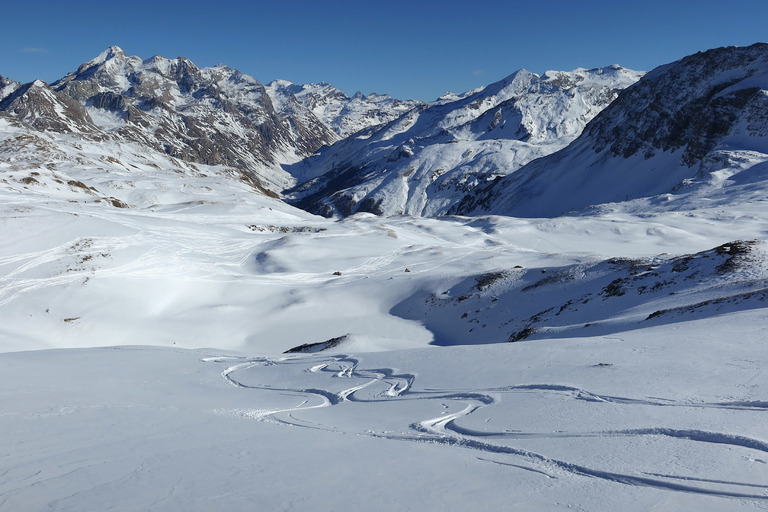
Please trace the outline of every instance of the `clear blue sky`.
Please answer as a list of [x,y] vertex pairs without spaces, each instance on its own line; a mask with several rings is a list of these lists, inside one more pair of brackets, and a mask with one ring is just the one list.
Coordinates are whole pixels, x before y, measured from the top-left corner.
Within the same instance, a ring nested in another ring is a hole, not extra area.
[[183,55],[202,67],[223,63],[266,82],[280,77],[298,83],[328,81],[352,95],[355,91],[387,93],[399,98],[434,99],[446,91],[461,92],[496,81],[523,67],[537,73],[552,69],[560,70],[616,64],[644,71],[707,48],[768,41],[768,0],[637,1],[569,0],[521,1],[509,0],[424,2],[419,0],[389,0],[385,2],[280,0],[264,2],[130,0],[126,2],[68,0],[6,2],[0,11],[3,21],[0,38],[0,75],[23,82],[41,79],[51,83],[114,44],[123,48],[127,54],[148,58],[157,54],[171,58]]

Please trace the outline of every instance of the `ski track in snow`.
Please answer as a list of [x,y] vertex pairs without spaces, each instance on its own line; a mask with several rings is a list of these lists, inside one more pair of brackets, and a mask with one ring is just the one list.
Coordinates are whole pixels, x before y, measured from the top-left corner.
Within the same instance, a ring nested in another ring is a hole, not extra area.
[[[297,406],[273,410],[243,410],[234,412],[247,418],[306,428],[367,436],[397,441],[439,444],[474,450],[505,459],[495,460],[476,457],[480,460],[533,472],[551,478],[564,476],[596,478],[615,483],[671,491],[749,500],[768,500],[768,486],[757,483],[709,479],[696,476],[637,471],[634,475],[598,469],[565,460],[561,460],[511,445],[516,441],[527,439],[562,439],[663,437],[675,441],[686,441],[739,448],[759,453],[746,459],[750,462],[761,462],[768,457],[768,442],[740,435],[691,429],[654,428],[584,432],[525,432],[509,430],[501,432],[480,431],[461,426],[459,422],[481,409],[499,404],[505,394],[522,393],[556,394],[569,396],[576,400],[624,406],[644,406],[690,408],[711,408],[758,412],[768,410],[768,402],[683,403],[663,398],[640,399],[600,395],[575,387],[553,384],[532,384],[490,388],[478,391],[426,389],[419,391],[412,390],[416,376],[390,368],[360,368],[360,360],[344,355],[332,355],[319,360],[300,357],[272,359],[267,357],[244,360],[223,370],[222,375],[231,385],[241,388],[265,390],[299,399]],[[411,422],[405,431],[398,433],[388,430],[345,431],[342,427],[314,422],[303,417],[309,410],[361,403],[374,403],[387,401],[422,401],[432,411],[434,404],[441,404],[443,409],[449,409],[448,403],[457,402],[465,404],[461,410]],[[246,383],[259,368],[276,364],[307,366],[302,373],[319,374],[335,379],[362,381],[340,391],[317,388],[274,388],[266,385]],[[208,357],[205,362],[231,363],[233,358]]]

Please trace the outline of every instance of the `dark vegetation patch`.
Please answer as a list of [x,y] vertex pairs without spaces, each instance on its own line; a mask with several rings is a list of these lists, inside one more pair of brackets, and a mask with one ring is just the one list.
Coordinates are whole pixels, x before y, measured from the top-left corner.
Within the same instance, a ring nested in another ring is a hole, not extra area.
[[729,258],[717,267],[717,272],[723,274],[729,273],[735,271],[744,261],[746,256],[751,250],[753,246],[757,244],[756,240],[745,241],[739,240],[715,248],[715,252],[720,255],[725,255]]
[[110,196],[106,199],[113,207],[120,208],[128,208],[131,206],[126,203],[116,198]]
[[73,190],[78,189],[78,188],[83,190],[88,193],[92,193],[92,189],[87,186],[83,182],[75,180],[68,180],[66,184],[73,188]]
[[601,295],[606,297],[610,297],[623,296],[626,292],[623,285],[625,284],[628,279],[626,278],[618,278],[610,283],[601,291]]
[[512,333],[507,341],[508,342],[514,342],[521,341],[527,338],[532,335],[536,330],[530,325],[517,332]]
[[321,342],[303,344],[285,351],[284,353],[313,353],[323,351],[337,346],[349,337],[348,333],[342,336],[337,337]]
[[494,272],[485,274],[481,276],[476,277],[476,281],[475,288],[479,291],[483,291],[487,289],[496,282],[507,277],[510,273],[503,271],[498,272]]
[[[561,282],[565,282],[574,280],[575,276],[572,270],[562,271],[551,273],[546,277],[529,285],[522,288],[521,292],[526,292],[548,285],[555,284]],[[544,273],[547,271],[543,270],[541,271]]]

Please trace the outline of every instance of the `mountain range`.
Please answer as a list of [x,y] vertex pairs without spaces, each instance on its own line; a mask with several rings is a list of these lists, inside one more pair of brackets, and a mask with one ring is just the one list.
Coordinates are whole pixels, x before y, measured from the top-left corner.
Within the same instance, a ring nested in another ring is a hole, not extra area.
[[768,44],[707,50],[644,73],[615,66],[538,74],[522,70],[485,87],[424,103],[375,94],[350,96],[328,84],[263,83],[224,65],[200,69],[186,58],[132,58],[113,46],[53,84],[0,79],[0,436],[0,509],[7,510],[294,510],[333,511],[352,498],[371,510],[765,510],[768,494],[766,302],[768,298],[768,129]]
[[353,131],[388,120],[417,103],[397,101],[385,95],[356,95],[351,98],[328,84],[297,86],[279,80],[265,86],[252,77],[222,65],[201,69],[185,58],[168,59],[158,56],[147,59],[126,56],[121,48],[113,46],[50,85],[38,80],[28,84],[22,84],[0,77],[0,109],[36,130],[79,136],[87,140],[131,142],[184,161],[233,168],[257,189],[276,195],[296,182],[280,165],[294,163]]
[[530,161],[563,148],[577,136],[594,116],[614,100],[620,91],[639,79],[643,73],[613,66],[589,70],[580,69],[570,72],[548,72],[541,76],[522,69],[500,81],[462,95],[447,94],[433,103],[421,105],[388,124],[372,127],[334,145],[291,167],[290,171],[299,178],[300,184],[288,192],[288,196],[300,207],[328,216],[345,216],[361,211],[384,215],[442,215],[455,206],[462,197],[489,180],[512,173]]
[[655,69],[625,91],[590,123],[575,141],[560,151],[531,163],[513,175],[499,179],[467,195],[451,212],[460,214],[495,213],[519,216],[556,216],[606,203],[613,203],[643,198],[641,208],[682,209],[705,205],[747,202],[766,189],[765,173],[768,163],[768,44],[760,43],[747,47],[728,47],[701,52]]
[[433,102],[404,101],[378,94],[348,96],[328,83],[300,85],[278,79],[266,85],[224,65],[200,69],[183,56],[176,59],[127,57],[119,47],[112,47],[49,86],[40,80],[24,85],[0,76],[0,111],[27,125],[32,133],[50,132],[90,141],[131,143],[185,162],[226,167],[257,190],[280,198],[311,212],[331,217],[367,212],[388,216],[401,214],[423,216],[496,213],[519,216],[553,216],[606,203],[668,195],[654,205],[673,209],[679,200],[699,201],[702,196],[722,202],[736,200],[730,191],[754,189],[767,154],[766,101],[768,51],[765,44],[703,51],[645,74],[615,66],[538,74],[521,70],[498,82],[461,94],[448,93]]

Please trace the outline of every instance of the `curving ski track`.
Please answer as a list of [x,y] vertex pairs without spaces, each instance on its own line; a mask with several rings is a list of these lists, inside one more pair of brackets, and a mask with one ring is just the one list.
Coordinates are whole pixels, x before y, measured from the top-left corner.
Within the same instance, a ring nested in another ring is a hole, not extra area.
[[[489,441],[499,440],[507,443],[526,439],[601,438],[657,436],[678,440],[736,447],[760,453],[765,459],[768,455],[768,443],[745,436],[692,429],[653,428],[584,432],[531,432],[509,431],[497,432],[481,431],[461,426],[458,422],[481,409],[496,405],[505,394],[526,392],[553,393],[569,396],[576,400],[632,406],[636,405],[690,408],[715,408],[748,411],[765,411],[768,407],[767,402],[678,403],[672,400],[660,398],[639,399],[595,394],[576,387],[548,384],[532,384],[490,388],[478,391],[424,389],[418,392],[412,389],[416,376],[390,368],[360,368],[360,360],[349,356],[340,355],[317,358],[304,357],[272,359],[268,358],[247,359],[226,368],[221,374],[231,385],[242,388],[266,390],[299,398],[301,402],[297,406],[280,409],[235,411],[244,417],[299,427],[361,435],[399,441],[439,444],[464,448],[508,458],[502,461],[476,457],[480,460],[533,472],[552,478],[566,475],[595,478],[614,483],[728,498],[768,501],[768,484],[710,479],[693,476],[637,471],[636,475],[607,471],[551,457],[507,444],[497,444]],[[446,402],[462,402],[465,406],[458,411],[411,422],[404,432],[396,433],[386,430],[345,431],[337,426],[313,422],[301,417],[313,409],[392,401],[424,401],[425,409],[439,403],[447,410]],[[237,374],[276,364],[303,365],[305,373],[326,375],[329,379],[347,379],[362,381],[340,391],[318,388],[278,388],[257,384],[244,384]],[[211,358],[203,360],[207,362],[231,363],[233,358]],[[759,458],[749,457],[750,461],[764,462]]]

